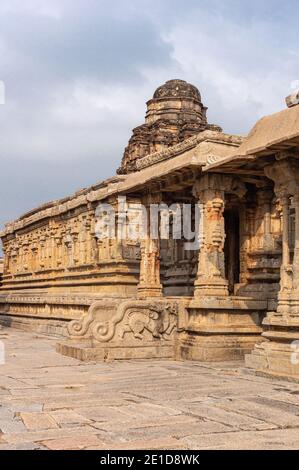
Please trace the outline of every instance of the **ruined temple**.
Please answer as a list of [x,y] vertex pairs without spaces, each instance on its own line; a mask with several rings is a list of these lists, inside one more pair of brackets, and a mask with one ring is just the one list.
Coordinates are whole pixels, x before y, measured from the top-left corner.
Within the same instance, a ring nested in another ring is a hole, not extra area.
[[[102,360],[141,358],[174,358],[179,360],[219,361],[244,358],[247,366],[260,373],[299,379],[299,362],[297,358],[299,331],[299,118],[298,94],[288,97],[286,109],[258,121],[247,137],[224,133],[219,126],[208,124],[205,107],[197,88],[181,80],[171,80],[157,89],[147,106],[145,123],[134,129],[116,176],[65,198],[45,204],[6,225],[1,235],[4,253],[3,277],[0,292],[0,323],[58,336],[57,349],[60,353],[84,360]],[[172,217],[170,221],[170,238],[161,237],[161,229],[153,238],[149,222],[143,236],[99,236],[108,214],[98,213],[99,203],[112,207],[117,227],[130,219],[134,227],[141,205],[150,216],[151,206],[176,207],[180,218],[185,206],[191,207],[190,215],[195,235],[201,242],[186,250],[189,239],[184,232],[177,236]],[[120,201],[125,197],[125,211],[120,209]]]

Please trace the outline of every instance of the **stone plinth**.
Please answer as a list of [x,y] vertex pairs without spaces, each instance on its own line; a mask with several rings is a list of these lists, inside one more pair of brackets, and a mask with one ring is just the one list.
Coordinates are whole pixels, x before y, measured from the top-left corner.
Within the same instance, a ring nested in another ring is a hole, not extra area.
[[249,298],[230,297],[226,298],[207,297],[202,299],[195,299],[190,302],[186,308],[186,324],[183,332],[179,334],[176,346],[176,352],[175,356],[177,360],[185,359],[203,361],[217,361],[243,358],[245,354],[253,349],[254,345],[260,341],[262,328],[261,325],[267,309],[267,302],[254,300]]
[[112,304],[110,299],[103,299],[91,305],[87,315],[83,315],[81,319],[70,322],[68,326],[68,332],[71,339],[57,344],[57,351],[64,355],[73,357],[82,361],[97,360],[101,361],[119,359],[157,359],[174,358],[174,345],[178,321],[178,302],[172,299],[164,299],[150,298],[145,300],[139,299],[128,300],[124,301],[120,299],[117,304]]
[[[69,337],[68,326],[71,321],[79,321],[79,319],[86,316],[91,305],[102,298],[96,295],[88,294],[84,291],[76,294],[66,293],[63,295],[58,292],[55,294],[38,293],[32,292],[18,292],[0,296],[0,325],[16,327],[25,330],[45,334],[53,334],[57,336]],[[109,300],[104,299],[107,312],[112,312],[116,305],[122,300],[110,298]]]
[[[299,301],[298,296],[294,295],[281,296],[277,312],[268,313],[263,322],[264,331],[262,335],[263,342],[255,347],[254,351],[249,355],[246,356],[246,363],[247,367],[252,368],[258,373],[297,380],[299,380],[299,315],[297,314]],[[289,309],[286,311],[287,305]]]
[[281,153],[276,157],[277,161],[273,164],[266,167],[265,172],[275,183],[275,192],[280,201],[282,209],[282,256],[280,290],[278,297],[277,311],[269,312],[263,323],[264,327],[263,337],[265,341],[260,345],[256,347],[251,356],[246,357],[247,366],[253,368],[256,372],[299,380],[299,362],[298,358],[299,348],[299,229],[299,169],[298,160],[287,153]]
[[143,342],[139,344],[132,345],[126,344],[123,345],[115,343],[110,343],[106,345],[100,345],[90,341],[78,343],[74,341],[60,342],[56,343],[56,351],[62,355],[75,358],[84,362],[88,362],[92,361],[101,362],[117,360],[144,359],[172,359],[174,354],[173,351],[174,347],[172,342],[162,342],[157,339],[156,340]]
[[[298,346],[293,346],[290,341],[285,342],[283,341],[265,341],[255,347],[254,351],[250,354],[246,355],[245,362],[247,367],[254,369],[257,374],[273,376],[299,381],[299,357]],[[298,329],[294,334],[293,338],[298,338],[293,341],[299,341]],[[284,339],[290,335],[286,334]]]

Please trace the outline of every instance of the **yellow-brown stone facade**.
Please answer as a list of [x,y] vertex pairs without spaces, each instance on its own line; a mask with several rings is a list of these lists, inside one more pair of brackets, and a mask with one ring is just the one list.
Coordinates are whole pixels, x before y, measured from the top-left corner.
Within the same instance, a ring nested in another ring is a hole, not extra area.
[[[183,81],[173,80],[158,88],[148,106],[145,124],[134,130],[117,176],[63,199],[41,206],[6,226],[1,235],[4,254],[3,274],[0,295],[0,323],[61,335],[57,348],[58,352],[85,360],[106,360],[130,358],[174,358],[181,360],[219,361],[247,357],[247,364],[260,372],[298,378],[297,343],[299,339],[299,191],[299,107],[293,104],[289,109],[260,121],[246,139],[223,133],[220,127],[207,124],[206,111],[197,88]],[[153,236],[152,207],[158,208],[157,228]],[[139,214],[145,223],[141,229],[138,220]],[[186,230],[185,213],[191,225]]]
[[291,377],[299,380],[299,290],[299,199],[299,163],[292,153],[282,152],[276,155],[276,161],[265,167],[265,174],[274,181],[275,192],[280,202],[281,209],[282,235],[282,258],[280,274],[280,290],[278,296],[278,305],[275,311],[269,312],[264,321],[263,341],[247,359],[247,364],[264,373],[274,375]]

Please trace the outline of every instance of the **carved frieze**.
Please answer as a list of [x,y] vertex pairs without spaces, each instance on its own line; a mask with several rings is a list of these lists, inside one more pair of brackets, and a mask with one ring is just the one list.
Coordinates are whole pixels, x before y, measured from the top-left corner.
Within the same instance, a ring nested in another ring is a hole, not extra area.
[[95,340],[101,343],[107,343],[113,341],[119,341],[127,339],[127,335],[138,340],[143,340],[146,332],[152,339],[163,340],[169,340],[173,335],[177,325],[178,306],[175,302],[165,301],[160,301],[132,300],[121,303],[114,312],[110,310],[107,316],[107,309],[109,309],[109,304],[104,300],[92,304],[87,315],[80,320],[73,321],[69,324],[68,329],[70,336],[74,338],[79,337],[91,337]]

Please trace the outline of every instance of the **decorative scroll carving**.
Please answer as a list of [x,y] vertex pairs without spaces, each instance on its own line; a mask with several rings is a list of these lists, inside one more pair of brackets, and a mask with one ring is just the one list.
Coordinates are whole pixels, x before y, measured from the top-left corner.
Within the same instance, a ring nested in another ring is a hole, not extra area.
[[106,343],[116,339],[124,339],[126,334],[132,334],[135,339],[144,339],[144,334],[145,330],[149,332],[153,338],[164,340],[169,340],[176,327],[177,323],[178,308],[176,302],[160,301],[150,301],[134,300],[121,303],[114,314],[110,314],[108,318],[101,318],[105,316],[105,302],[101,301],[93,303],[90,308],[87,316],[80,320],[72,321],[68,326],[68,330],[71,337],[79,337],[90,336],[97,341],[102,343]]

